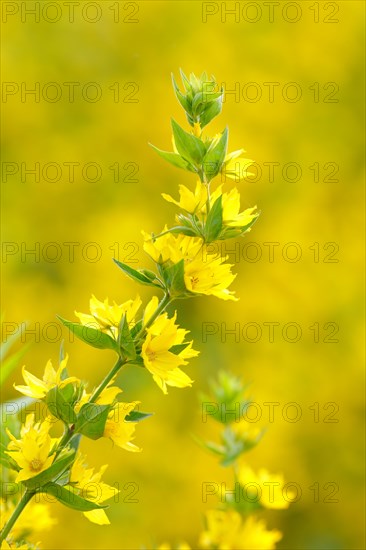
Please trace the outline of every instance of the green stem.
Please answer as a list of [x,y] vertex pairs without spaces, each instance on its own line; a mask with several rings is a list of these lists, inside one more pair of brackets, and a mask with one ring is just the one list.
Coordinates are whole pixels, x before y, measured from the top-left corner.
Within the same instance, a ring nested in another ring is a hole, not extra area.
[[201,183],[205,185],[207,190],[206,209],[206,216],[207,216],[211,208],[210,201],[210,184],[211,182],[206,179],[205,174],[203,168],[202,169],[199,173],[199,175]]
[[0,544],[4,541],[9,534],[12,528],[25,507],[34,495],[36,493],[29,491],[25,491],[25,492],[19,501],[11,516],[8,521],[5,525],[0,534]]
[[102,392],[109,383],[115,376],[124,364],[127,362],[126,359],[119,357],[118,360],[114,366],[111,370],[96,389],[92,395],[89,400],[89,403],[95,403]]
[[[94,403],[108,384],[114,377],[118,372],[123,365],[128,361],[119,357],[118,360],[114,366],[109,372],[91,396],[88,402],[90,403]],[[57,455],[59,455],[66,446],[70,441],[78,432],[75,432],[75,425],[71,425],[65,432],[63,436],[58,445]]]

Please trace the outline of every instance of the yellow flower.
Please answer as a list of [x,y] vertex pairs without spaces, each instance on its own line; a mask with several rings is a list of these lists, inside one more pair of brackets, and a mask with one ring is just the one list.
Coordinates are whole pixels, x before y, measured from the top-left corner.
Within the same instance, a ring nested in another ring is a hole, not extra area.
[[282,534],[277,530],[268,531],[264,522],[253,517],[243,520],[240,514],[233,510],[224,511],[218,510],[210,510],[206,514],[207,529],[201,534],[199,544],[204,549],[229,550],[274,550],[277,542],[282,538]]
[[11,440],[8,445],[8,451],[4,451],[19,465],[20,469],[15,481],[18,482],[29,479],[37,475],[51,466],[55,457],[55,453],[50,454],[57,440],[50,437],[49,432],[51,425],[49,417],[43,422],[34,423],[34,414],[28,414],[24,425],[21,430],[21,439],[17,440],[8,429],[7,433]]
[[104,430],[104,437],[109,438],[118,446],[126,450],[133,452],[139,452],[143,449],[141,449],[131,442],[133,439],[137,422],[129,422],[124,419],[129,413],[135,409],[139,402],[126,403],[118,402],[109,413]]
[[225,158],[223,166],[221,170],[222,175],[238,182],[242,180],[246,177],[254,174],[248,171],[248,167],[253,164],[253,160],[245,158],[240,158],[245,151],[241,149],[228,154]]
[[239,483],[244,487],[248,485],[247,492],[253,492],[253,497],[258,497],[259,501],[263,507],[270,509],[287,509],[294,495],[291,491],[284,491],[284,480],[282,475],[272,475],[265,469],[260,469],[256,475],[251,468],[244,464],[239,467],[238,478]]
[[22,371],[23,379],[27,385],[14,385],[15,389],[27,396],[36,399],[43,399],[49,391],[54,387],[57,386],[61,388],[70,383],[80,383],[79,379],[75,377],[62,378],[66,369],[68,358],[67,354],[66,357],[61,361],[57,370],[54,369],[51,360],[47,362],[42,380],[38,378],[26,370],[23,365]]
[[242,227],[248,224],[258,217],[258,213],[255,213],[257,207],[255,206],[247,209],[240,213],[240,194],[236,188],[233,188],[229,193],[222,193],[222,185],[220,185],[212,194],[210,198],[211,207],[220,195],[222,195],[223,221],[224,225],[228,227]]
[[110,305],[107,297],[103,302],[99,301],[93,294],[90,301],[90,314],[75,312],[75,314],[83,325],[98,329],[111,335],[116,339],[118,335],[118,326],[124,314],[125,314],[128,323],[133,324],[137,312],[141,305],[141,300],[138,295],[135,300],[129,300],[119,306],[115,301]]
[[[79,453],[73,464],[70,475],[70,485],[77,489],[79,496],[87,500],[100,504],[109,499],[116,496],[119,492],[117,488],[112,487],[100,480],[109,465],[102,466],[98,472],[94,473],[94,468],[87,469],[84,461],[85,457]],[[91,521],[99,525],[106,525],[111,523],[103,509],[96,509],[82,513]]]
[[199,238],[181,235],[175,236],[169,233],[157,238],[145,234],[145,239],[144,250],[157,262],[164,263],[169,261],[175,264],[184,259],[184,277],[186,288],[193,293],[208,295],[212,295],[225,300],[236,300],[232,293],[227,289],[237,276],[231,273],[231,265],[224,263],[227,258],[207,253],[209,248],[201,242],[203,241]]
[[[171,348],[184,344],[185,337],[188,332],[175,324],[176,318],[176,312],[172,318],[168,318],[168,314],[165,312],[156,319],[147,330],[147,334],[143,344],[141,354],[145,366],[153,376],[153,379],[166,395],[168,386],[172,386],[181,388],[191,386],[193,382],[179,367],[187,364],[187,359],[197,356],[198,352],[192,349],[192,342],[187,343],[186,347],[174,353]],[[145,309],[144,322],[146,323],[158,306],[158,299],[154,296]]]
[[194,293],[212,295],[224,300],[237,300],[231,291],[227,289],[234,280],[236,275],[231,273],[231,265],[222,262],[227,258],[217,258],[217,256],[204,253],[191,261],[185,264],[184,273],[185,284],[187,289]]
[[[110,385],[114,383],[116,377],[114,377],[102,391],[95,403],[99,405],[108,405],[113,403],[117,397],[122,391],[119,387]],[[88,402],[92,394],[88,393],[83,390],[83,394],[78,402],[75,406],[75,412],[78,413],[83,405]]]
[[169,195],[164,193],[162,195],[165,200],[176,205],[182,209],[190,213],[197,213],[201,211],[205,204],[207,199],[207,189],[205,185],[198,181],[194,192],[190,191],[187,187],[183,185],[179,185],[180,200],[178,202]]
[[[259,215],[256,212],[256,206],[247,209],[240,213],[240,195],[236,187],[227,193],[222,193],[222,184],[210,195],[210,206],[212,207],[221,194],[222,198],[223,220],[224,227],[242,227],[248,224]],[[206,214],[207,187],[198,180],[194,193],[183,185],[179,185],[180,200],[177,201],[167,194],[162,194],[163,198],[169,202],[173,203],[182,209],[192,214]]]
[[[48,530],[54,526],[57,522],[56,518],[51,517],[48,505],[31,500],[12,528],[11,533],[13,538],[17,540],[23,539],[30,534],[32,534]],[[0,498],[0,531],[12,515],[16,506],[14,502],[8,499],[6,500]]]

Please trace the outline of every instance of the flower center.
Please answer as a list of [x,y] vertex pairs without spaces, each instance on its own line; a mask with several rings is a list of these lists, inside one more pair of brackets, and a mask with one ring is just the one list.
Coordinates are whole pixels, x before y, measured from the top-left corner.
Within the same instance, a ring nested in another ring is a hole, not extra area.
[[157,356],[156,352],[152,351],[151,351],[147,352],[147,353],[149,361],[153,361],[155,360]]
[[30,463],[30,469],[33,471],[37,472],[41,470],[42,466],[42,462],[38,459],[33,459]]
[[191,282],[192,290],[199,282],[199,278],[195,276],[193,276],[190,278]]

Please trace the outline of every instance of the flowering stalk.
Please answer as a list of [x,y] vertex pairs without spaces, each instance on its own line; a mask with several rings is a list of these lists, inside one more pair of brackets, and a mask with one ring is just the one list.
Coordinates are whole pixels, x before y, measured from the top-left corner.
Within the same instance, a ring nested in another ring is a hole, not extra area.
[[[276,529],[268,530],[265,521],[256,515],[265,510],[283,510],[288,508],[295,495],[284,489],[284,481],[282,475],[271,475],[264,467],[256,473],[243,461],[243,455],[257,445],[263,436],[264,432],[245,419],[245,413],[252,402],[245,397],[246,389],[241,380],[227,372],[220,371],[217,380],[211,382],[211,391],[209,395],[201,394],[202,415],[216,422],[222,427],[219,443],[195,439],[203,448],[218,457],[222,466],[233,468],[234,487],[226,488],[225,484],[208,483],[210,496],[217,496],[219,503],[217,507],[206,511],[204,527],[193,548],[203,550],[274,550],[278,541],[282,539],[282,533]],[[173,547],[177,550],[191,550],[190,546],[185,542]],[[158,550],[172,550],[169,544],[159,545]]]
[[[165,309],[175,300],[207,295],[226,300],[238,300],[229,288],[235,277],[227,260],[211,253],[209,246],[213,242],[239,237],[247,233],[258,217],[255,206],[240,212],[240,193],[235,187],[224,192],[223,185],[227,179],[239,181],[248,174],[247,169],[252,161],[242,158],[243,149],[228,153],[228,129],[213,137],[203,135],[205,127],[221,112],[224,90],[217,90],[216,80],[203,73],[200,78],[191,73],[189,79],[181,72],[184,89],[182,93],[173,78],[174,93],[185,112],[191,130],[187,132],[172,119],[173,152],[166,152],[153,147],[169,163],[195,175],[196,183],[194,191],[181,184],[179,202],[166,193],[163,198],[179,207],[175,225],[163,228],[159,234],[144,234],[144,249],[154,264],[154,271],[145,268],[135,269],[117,260],[113,260],[127,277],[164,295],[161,299],[154,295],[141,311],[142,302],[139,296],[120,304],[91,297],[89,313],[75,312],[78,323],[58,317],[72,333],[85,343],[100,350],[107,349],[117,353],[117,362],[94,390],[88,393],[86,384],[74,376],[69,376],[67,369],[68,356],[61,353],[58,367],[54,368],[50,360],[46,365],[43,377],[39,379],[23,367],[24,385],[15,385],[16,389],[29,398],[42,401],[48,409],[48,415],[43,422],[37,422],[33,414],[28,414],[23,425],[16,420],[6,428],[4,445],[0,448],[1,463],[13,473],[15,479],[26,491],[11,517],[3,528],[0,539],[10,545],[21,541],[14,532],[14,527],[28,501],[37,493],[50,494],[63,504],[82,512],[89,519],[99,524],[108,524],[104,502],[115,495],[116,490],[100,480],[106,466],[96,472],[86,466],[84,457],[79,450],[81,436],[96,440],[105,437],[121,448],[133,452],[141,451],[133,442],[137,423],[151,415],[137,410],[139,402],[123,403],[120,399],[121,389],[113,384],[122,367],[127,363],[145,368],[165,395],[170,387],[190,387],[193,381],[182,368],[188,366],[188,360],[198,355],[191,341],[185,340],[188,332],[177,324],[177,312],[170,316]],[[102,489],[98,498],[83,492],[90,479],[98,483]],[[51,437],[50,431],[55,420],[64,424],[64,435],[60,438]],[[212,188],[213,179],[221,175],[221,183]]]
[[13,513],[6,524],[6,525],[1,532],[0,539],[0,544],[4,541],[9,534],[15,523],[26,506],[30,501],[34,495],[34,493],[30,491],[26,490],[21,498],[18,503]]

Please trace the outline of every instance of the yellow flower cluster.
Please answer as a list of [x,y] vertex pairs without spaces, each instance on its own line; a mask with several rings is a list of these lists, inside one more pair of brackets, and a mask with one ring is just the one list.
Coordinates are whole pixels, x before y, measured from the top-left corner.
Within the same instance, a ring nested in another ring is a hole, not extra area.
[[[243,157],[243,148],[228,154],[228,128],[211,138],[203,135],[203,130],[222,110],[223,90],[212,92],[215,81],[204,73],[199,78],[192,74],[189,79],[182,73],[185,92],[180,91],[174,79],[173,84],[178,101],[184,109],[192,131],[187,132],[172,119],[173,152],[155,151],[174,166],[194,174],[197,183],[193,191],[181,184],[179,188],[179,201],[165,193],[162,197],[180,209],[174,227],[165,227],[159,235],[143,233],[145,251],[155,263],[154,269],[135,269],[117,260],[116,264],[130,279],[163,294],[160,300],[155,294],[143,308],[139,295],[122,303],[107,299],[101,301],[92,295],[88,314],[75,311],[78,323],[59,318],[75,336],[94,348],[111,350],[117,354],[117,361],[97,387],[88,392],[86,382],[67,374],[68,357],[62,355],[57,369],[48,361],[41,379],[22,367],[24,385],[15,385],[16,390],[29,398],[43,401],[49,410],[45,421],[36,421],[34,414],[28,414],[24,425],[5,430],[9,439],[1,458],[26,490],[16,509],[4,524],[0,535],[1,549],[14,548],[15,522],[23,509],[36,493],[48,492],[63,504],[80,511],[91,521],[100,525],[109,524],[104,502],[116,496],[118,490],[101,480],[107,465],[97,471],[87,466],[79,448],[81,436],[94,440],[107,438],[124,450],[138,453],[141,449],[133,442],[137,423],[151,415],[138,410],[139,400],[127,403],[120,400],[122,390],[114,382],[123,365],[139,365],[146,369],[162,392],[166,395],[169,387],[181,388],[190,387],[193,381],[184,370],[190,360],[198,355],[191,340],[185,340],[189,332],[177,324],[177,314],[166,311],[174,300],[202,296],[213,296],[226,301],[237,301],[235,294],[229,289],[236,276],[226,258],[212,253],[212,243],[246,235],[259,215],[255,207],[242,209],[239,190],[235,187],[224,189],[226,179],[239,181],[249,174],[248,169],[252,161]],[[208,511],[206,528],[198,541],[201,549],[272,549],[280,536],[279,531],[267,531],[263,522],[250,517],[244,518],[236,509]],[[233,429],[216,450],[226,465],[235,460],[239,454],[257,442],[259,435],[241,425]],[[242,485],[249,479],[262,487],[270,480],[283,487],[282,477],[272,477],[263,469],[256,474],[242,466],[239,475]],[[277,490],[271,502],[263,497],[260,504],[265,507],[286,508]],[[54,422],[61,422],[64,429],[62,437],[56,439],[49,434]],[[213,178],[221,175],[222,182],[212,187]],[[182,543],[179,549],[188,550],[188,544]],[[97,494],[90,490],[97,485]],[[27,544],[18,548],[29,548]]]
[[184,280],[186,288],[192,293],[198,295],[215,296],[224,300],[236,300],[233,294],[227,289],[234,280],[236,276],[231,273],[231,265],[224,263],[227,258],[218,256],[208,252],[209,248],[204,244],[200,238],[187,236],[180,234],[176,236],[168,232],[165,226],[162,236],[156,237],[143,233],[145,238],[144,249],[147,253],[156,263],[161,264],[171,263],[176,264],[183,259],[184,263]]
[[52,423],[49,417],[43,422],[35,422],[34,414],[28,414],[24,425],[22,426],[20,434],[20,439],[16,439],[12,433],[7,429],[7,433],[10,439],[7,454],[15,461],[19,468],[19,472],[15,481],[18,482],[26,480],[39,474],[51,466],[56,456],[55,447],[58,440],[50,437],[49,433]]
[[201,535],[199,542],[201,548],[209,550],[215,549],[220,550],[273,550],[276,544],[282,537],[281,533],[277,530],[267,530],[264,521],[255,518],[251,516],[244,520],[240,514],[234,510],[221,511],[219,510],[211,510],[206,513],[207,528]]

